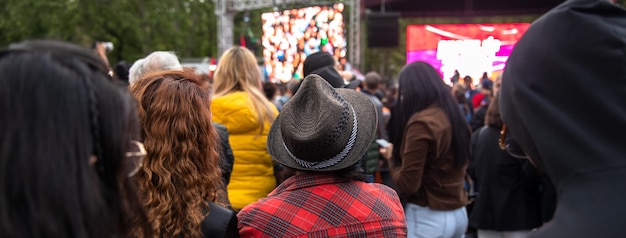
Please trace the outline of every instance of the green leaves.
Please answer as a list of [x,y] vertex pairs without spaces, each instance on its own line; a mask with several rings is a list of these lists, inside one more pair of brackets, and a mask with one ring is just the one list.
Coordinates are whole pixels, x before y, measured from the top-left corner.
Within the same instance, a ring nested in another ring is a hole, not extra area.
[[212,1],[188,0],[59,0],[1,0],[0,5],[0,46],[4,47],[13,42],[17,42],[29,39],[55,39],[73,42],[80,45],[89,46],[95,41],[112,41],[115,45],[115,51],[108,54],[111,63],[121,60],[132,62],[156,50],[168,50],[175,51],[180,57],[196,57],[213,56],[217,53],[216,32],[216,22]]

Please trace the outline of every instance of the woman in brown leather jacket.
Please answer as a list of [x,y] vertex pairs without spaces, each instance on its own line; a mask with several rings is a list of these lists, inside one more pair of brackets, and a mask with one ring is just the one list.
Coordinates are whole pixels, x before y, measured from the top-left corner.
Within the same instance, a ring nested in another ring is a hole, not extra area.
[[463,186],[469,155],[470,130],[449,89],[444,83],[436,70],[426,62],[414,62],[404,67],[399,76],[399,99],[392,112],[392,117],[388,126],[392,144],[397,145],[394,151],[390,147],[380,150],[389,158],[393,158],[391,165],[392,177],[400,193],[407,198],[405,209],[408,232],[408,237],[462,237],[467,227],[468,221],[465,209],[467,197]]

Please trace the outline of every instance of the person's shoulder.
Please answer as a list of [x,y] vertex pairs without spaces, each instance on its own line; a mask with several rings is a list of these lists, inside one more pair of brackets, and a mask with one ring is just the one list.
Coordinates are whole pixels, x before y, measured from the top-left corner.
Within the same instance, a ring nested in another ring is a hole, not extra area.
[[237,214],[237,216],[240,228],[245,227],[250,232],[262,232],[265,226],[269,223],[271,218],[280,218],[280,213],[284,214],[285,211],[289,210],[289,207],[292,207],[286,200],[284,196],[273,196],[272,195],[260,199],[255,202],[248,205],[241,209]]
[[426,122],[437,121],[441,121],[441,118],[446,118],[446,114],[445,111],[439,106],[434,104],[420,111],[415,113],[410,117],[409,122],[409,123],[418,122]]
[[284,201],[284,197],[282,196],[272,195],[268,195],[268,196],[260,199],[255,202],[250,204],[246,206],[237,213],[238,217],[242,218],[245,214],[252,213],[261,213],[266,212],[270,213],[267,211],[265,211],[269,208],[275,208],[280,206]]
[[[255,123],[256,119],[256,115],[254,111],[253,105],[249,101],[249,96],[241,91],[233,93],[218,97],[212,99],[211,106],[211,111],[213,115],[214,121],[224,125],[232,131],[231,124],[235,121],[239,124],[246,122],[246,119],[250,121],[250,123]],[[235,118],[238,120],[228,120],[231,118]]]
[[472,137],[471,137],[473,141],[482,140],[485,138],[492,139],[488,137],[499,137],[500,133],[500,129],[493,126],[485,125],[483,125],[483,126],[479,128],[472,132]]
[[245,237],[260,237],[266,235],[267,226],[271,224],[271,220],[276,218],[275,211],[279,209],[276,204],[273,204],[273,199],[265,198],[253,203],[246,206],[237,213],[238,224],[239,232],[240,236]]
[[264,198],[259,200],[258,201],[245,206],[241,210],[237,212],[237,216],[240,223],[246,223],[246,221],[255,220],[251,216],[251,214],[256,214],[265,212],[263,210],[265,202],[266,201],[262,201],[267,199],[268,198]]
[[383,184],[377,183],[367,183],[363,182],[361,185],[362,188],[369,193],[377,197],[383,199],[383,198],[395,200],[397,198],[399,202],[399,197],[396,191],[388,186]]
[[210,201],[209,206],[210,211],[208,216],[204,220],[201,225],[202,233],[209,237],[232,237],[237,234],[238,234],[237,227],[238,220],[234,212],[229,209],[216,204]]
[[406,126],[406,127],[415,132],[414,134],[418,134],[422,137],[427,138],[431,138],[440,132],[450,130],[450,123],[446,113],[441,107],[437,105],[433,105],[421,111],[414,113],[410,118]]
[[249,95],[242,91],[240,92],[235,92],[229,93],[225,95],[213,98],[212,101],[215,105],[216,102],[218,104],[223,103],[231,105],[236,104],[241,104],[246,103],[249,99]]
[[376,106],[382,106],[382,102],[377,96],[370,93],[366,93],[365,91],[362,91],[364,95],[365,94],[375,105]]
[[371,209],[373,213],[378,214],[380,218],[387,219],[399,219],[401,216],[403,219],[403,208],[399,196],[395,190],[383,184],[377,183],[366,183],[364,190],[370,195],[368,196],[362,194],[357,199],[363,203],[367,207]]

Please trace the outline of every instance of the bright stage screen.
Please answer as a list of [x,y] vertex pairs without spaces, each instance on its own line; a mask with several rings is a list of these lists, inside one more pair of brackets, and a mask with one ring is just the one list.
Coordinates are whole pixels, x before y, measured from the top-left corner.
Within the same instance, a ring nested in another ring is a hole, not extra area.
[[293,78],[303,79],[303,62],[307,56],[318,51],[330,52],[340,62],[345,61],[346,51],[346,39],[344,33],[344,23],[343,18],[344,4],[335,4],[331,6],[319,6],[273,12],[262,14],[263,35],[262,39],[265,77],[274,82],[280,81],[285,82]]
[[461,78],[468,74],[477,84],[484,71],[490,75],[501,72],[515,44],[527,30],[530,25],[529,23],[507,23],[505,24],[443,24],[421,25],[408,25],[407,30],[407,40],[406,44],[407,54],[407,63],[418,61],[424,61],[429,63],[439,70],[445,82],[449,84],[455,70],[458,70]]

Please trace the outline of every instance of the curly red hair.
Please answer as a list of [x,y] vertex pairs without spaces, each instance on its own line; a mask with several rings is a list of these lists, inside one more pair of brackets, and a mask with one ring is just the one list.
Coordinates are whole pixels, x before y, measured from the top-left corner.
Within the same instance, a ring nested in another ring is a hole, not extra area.
[[208,201],[217,201],[222,186],[217,149],[219,143],[217,133],[211,123],[209,85],[194,73],[189,71],[167,71],[147,75],[132,85],[131,90],[139,105],[138,111],[143,129],[142,133],[147,154],[143,167],[136,176],[139,190],[150,221],[157,237],[201,237],[201,224],[209,212]]

